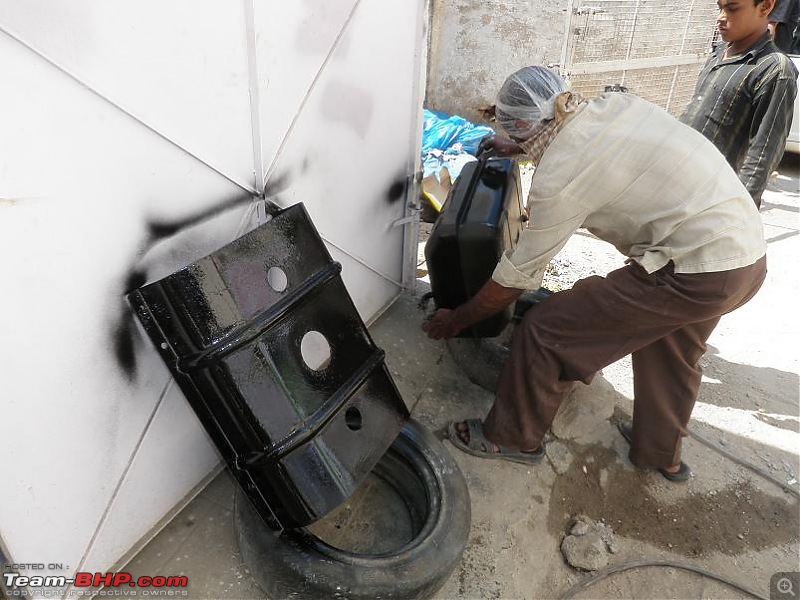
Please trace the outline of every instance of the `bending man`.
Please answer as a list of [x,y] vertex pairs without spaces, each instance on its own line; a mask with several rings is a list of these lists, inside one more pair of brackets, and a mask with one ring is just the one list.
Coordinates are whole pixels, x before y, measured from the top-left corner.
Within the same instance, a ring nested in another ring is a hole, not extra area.
[[681,443],[702,381],[699,361],[706,349],[706,341],[722,315],[746,303],[759,289],[766,275],[765,241],[758,211],[740,180],[711,141],[654,105],[632,95],[612,92],[587,101],[568,90],[564,80],[544,67],[526,67],[506,79],[496,101],[496,118],[512,140],[494,136],[483,143],[502,156],[525,153],[536,166],[528,201],[529,220],[514,251],[502,257],[490,280],[470,301],[453,310],[440,309],[422,328],[434,339],[448,338],[512,303],[526,289],[538,289],[547,264],[580,226],[613,245],[628,258],[625,266],[603,277],[591,276],[535,305],[515,328],[510,357],[503,369],[493,406],[484,421],[474,419],[450,425],[450,437],[458,448],[479,456],[535,463],[543,454],[542,441],[564,396],[578,380],[588,384],[598,370],[631,353],[634,375],[634,421],[619,428],[631,444],[630,460],[639,467],[657,469],[670,480],[686,480],[691,470],[681,459]]

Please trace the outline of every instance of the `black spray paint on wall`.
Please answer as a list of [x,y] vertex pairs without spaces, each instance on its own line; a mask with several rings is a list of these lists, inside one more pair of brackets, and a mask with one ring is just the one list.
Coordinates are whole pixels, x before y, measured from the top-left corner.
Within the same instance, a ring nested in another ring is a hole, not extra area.
[[[156,244],[175,235],[188,228],[202,223],[227,211],[254,201],[257,197],[250,194],[245,194],[231,199],[184,218],[172,221],[148,220],[145,224],[146,235],[135,262],[125,274],[122,285],[123,294],[126,295],[148,283],[148,273],[142,266],[143,259]],[[132,382],[136,379],[137,373],[136,347],[137,343],[137,331],[134,320],[134,315],[124,298],[119,313],[111,327],[112,344],[116,361],[127,380]],[[278,195],[289,187],[292,178],[288,172],[271,179],[262,197],[268,214],[273,214],[281,209]],[[383,196],[374,200],[393,204],[407,199],[413,176],[402,174],[389,181]],[[300,166],[301,173],[305,175],[310,168],[310,161],[306,158]]]
[[[145,223],[146,237],[142,244],[134,266],[130,267],[123,280],[122,291],[126,295],[146,284],[148,279],[147,272],[141,265],[142,260],[153,247],[160,242],[175,235],[185,229],[209,220],[227,211],[254,201],[257,197],[250,194],[243,194],[184,218],[172,221],[149,220]],[[133,381],[137,374],[136,349],[136,330],[133,313],[123,298],[120,312],[111,328],[112,345],[116,361],[127,380]],[[273,201],[266,198],[275,198],[278,193],[286,189],[291,181],[287,173],[273,178],[266,188],[263,197],[267,205],[267,212],[271,213],[280,208]]]

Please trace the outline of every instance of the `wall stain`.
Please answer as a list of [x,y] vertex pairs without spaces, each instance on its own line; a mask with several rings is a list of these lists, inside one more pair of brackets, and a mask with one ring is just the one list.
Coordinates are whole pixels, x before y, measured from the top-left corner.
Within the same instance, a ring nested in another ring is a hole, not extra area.
[[394,203],[404,198],[408,187],[408,180],[406,176],[402,176],[391,183],[387,191],[386,196],[387,200],[391,203]]
[[137,366],[134,337],[134,327],[133,316],[128,309],[127,314],[122,314],[113,327],[111,333],[115,357],[124,375],[129,382],[135,380],[137,373]]
[[[146,236],[141,246],[135,266],[130,267],[123,280],[122,291],[126,295],[147,284],[147,271],[139,265],[143,257],[159,242],[175,235],[186,228],[199,224],[238,206],[252,202],[255,197],[249,193],[244,193],[191,215],[177,220],[168,220],[148,219],[145,223]],[[125,378],[131,383],[135,380],[137,373],[135,315],[123,299],[119,315],[111,326],[110,334],[116,360]],[[265,187],[264,198],[273,199],[291,184],[292,178],[288,171],[271,178]]]
[[327,120],[342,123],[354,131],[360,138],[364,139],[370,127],[374,108],[374,100],[369,91],[354,84],[342,81],[331,81],[326,86],[323,92],[322,113]]
[[[337,4],[326,0],[303,0],[307,11],[295,34],[294,48],[298,53],[308,55],[325,55],[331,50],[332,46],[346,21],[347,14],[342,15]],[[344,40],[340,40],[337,50],[341,54],[345,48]]]
[[[140,264],[143,257],[159,242],[175,235],[186,228],[199,224],[237,206],[251,202],[255,199],[252,194],[243,194],[181,219],[169,220],[148,219],[145,223],[146,235],[139,252],[139,256],[135,266],[130,267],[122,283],[123,294],[127,295],[145,285],[148,279],[147,272]],[[137,375],[136,340],[137,329],[134,322],[135,315],[124,300],[119,315],[109,329],[115,358],[126,379],[130,382],[134,381]],[[264,198],[267,202],[267,212],[275,213],[282,205],[278,196],[288,188],[293,178],[288,171],[271,178],[264,190]],[[409,178],[404,174],[394,179],[387,188],[385,197],[388,202],[395,203],[405,198],[409,185]],[[305,173],[310,167],[310,158],[304,158],[300,170]]]
[[195,214],[182,219],[174,220],[147,220],[146,225],[148,235],[142,254],[146,254],[153,245],[159,241],[173,236],[181,230],[200,223],[239,205],[245,204],[250,202],[254,199],[251,193],[245,193],[219,204],[208,208]]
[[145,270],[141,269],[133,269],[127,276],[124,288],[124,293],[127,294],[143,286],[147,281],[147,274]]

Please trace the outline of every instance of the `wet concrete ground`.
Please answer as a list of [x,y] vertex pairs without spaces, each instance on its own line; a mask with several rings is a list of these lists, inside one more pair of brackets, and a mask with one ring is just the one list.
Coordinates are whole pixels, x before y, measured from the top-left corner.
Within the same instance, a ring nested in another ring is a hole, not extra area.
[[[617,566],[633,560],[672,560],[692,564],[751,587],[769,598],[769,580],[775,572],[800,570],[798,500],[752,471],[689,437],[684,444],[684,460],[691,464],[696,476],[685,485],[672,485],[657,474],[638,471],[627,461],[627,448],[613,422],[632,412],[630,362],[622,361],[604,370],[604,377],[615,386],[614,415],[581,438],[564,441],[573,458],[562,475],[546,460],[535,466],[484,460],[461,453],[445,442],[465,475],[472,500],[472,532],[462,561],[438,594],[437,598],[557,598],[590,575],[567,566],[559,547],[572,518],[580,513],[613,529],[618,550],[609,560]],[[799,168],[785,159],[779,176],[765,196],[762,214],[769,243],[769,278],[753,302],[723,320],[710,341],[711,350],[704,360],[705,377],[691,427],[716,444],[796,489],[800,463],[798,337],[798,256]],[[187,574],[190,598],[264,598],[238,557],[233,528],[233,480],[224,471],[126,566],[134,575]],[[429,341],[418,328],[423,317],[415,296],[405,293],[369,331],[387,354],[387,364],[414,417],[433,430],[441,430],[451,420],[485,415],[492,403],[492,394],[469,382],[441,342]],[[315,527],[316,534],[354,550],[399,542],[410,535],[402,502],[389,487],[372,476],[348,503]],[[701,575],[664,567],[645,567],[613,575],[578,595],[584,598],[732,598],[749,596]],[[599,264],[618,260],[603,242],[577,235],[565,251]]]

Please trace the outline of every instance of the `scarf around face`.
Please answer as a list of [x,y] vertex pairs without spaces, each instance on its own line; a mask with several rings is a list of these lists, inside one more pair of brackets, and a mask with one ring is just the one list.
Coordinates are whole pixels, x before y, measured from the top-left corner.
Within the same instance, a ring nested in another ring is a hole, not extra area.
[[529,138],[519,143],[520,146],[534,165],[538,165],[545,151],[564,124],[586,99],[578,93],[566,91],[556,96],[554,103],[554,114],[553,118],[542,121],[533,131]]

